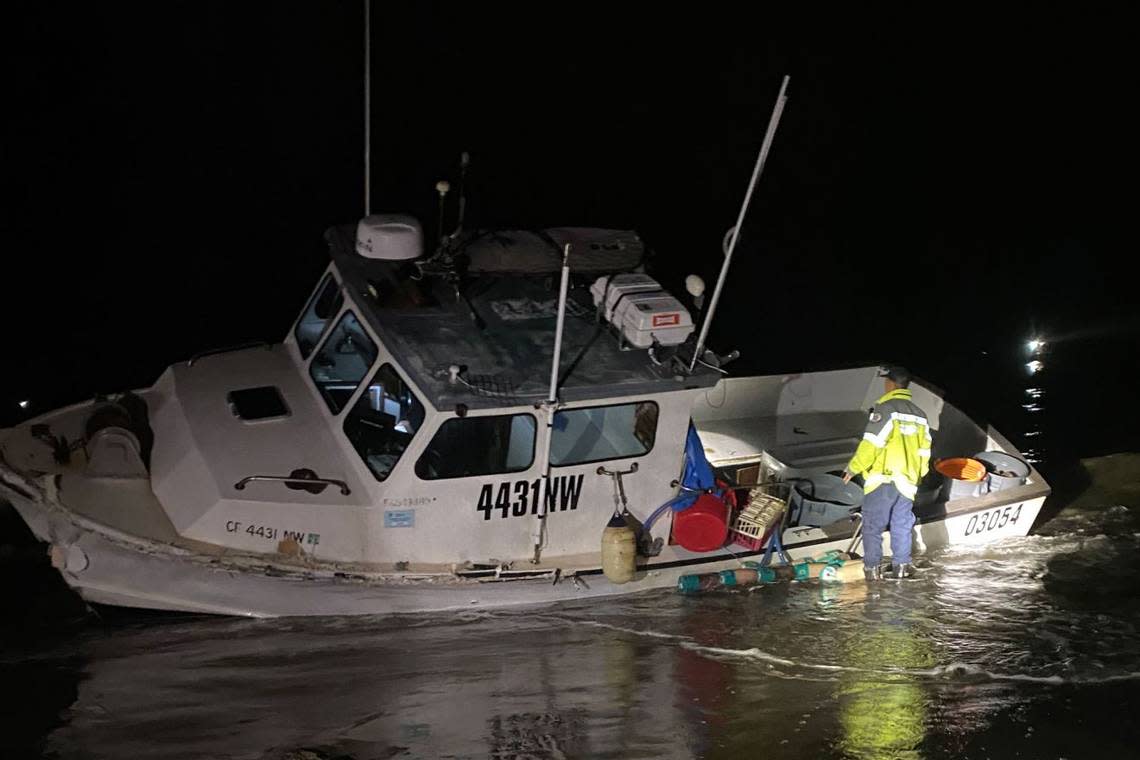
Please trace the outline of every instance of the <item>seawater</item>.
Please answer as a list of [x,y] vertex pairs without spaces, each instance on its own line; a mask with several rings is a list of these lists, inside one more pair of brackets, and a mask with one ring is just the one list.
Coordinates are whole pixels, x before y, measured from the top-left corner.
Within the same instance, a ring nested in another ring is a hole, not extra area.
[[251,620],[84,610],[43,564],[11,550],[2,565],[9,609],[19,613],[5,624],[0,673],[10,706],[0,719],[0,754],[73,758],[716,758],[1125,757],[1134,754],[1133,716],[1140,691],[1140,598],[1135,594],[1140,568],[1140,519],[1122,504],[1066,510],[1027,538],[934,554],[919,579],[827,587],[804,582],[688,597],[666,590],[617,599],[515,611],[374,618]]

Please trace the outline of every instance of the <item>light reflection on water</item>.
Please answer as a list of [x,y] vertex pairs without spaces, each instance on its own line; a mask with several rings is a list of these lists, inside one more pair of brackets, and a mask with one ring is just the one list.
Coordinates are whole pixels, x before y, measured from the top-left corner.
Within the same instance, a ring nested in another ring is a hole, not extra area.
[[63,757],[622,757],[877,757],[1046,756],[1128,755],[1128,721],[1121,719],[1138,690],[1140,606],[1128,585],[1140,570],[1136,521],[1119,509],[1073,517],[1052,532],[981,549],[943,552],[920,580],[844,586],[782,585],[741,592],[682,597],[666,590],[613,601],[512,612],[372,619],[258,621],[196,618],[146,620],[90,629],[50,647],[4,652],[5,683],[17,693],[48,671],[74,679],[44,748]]

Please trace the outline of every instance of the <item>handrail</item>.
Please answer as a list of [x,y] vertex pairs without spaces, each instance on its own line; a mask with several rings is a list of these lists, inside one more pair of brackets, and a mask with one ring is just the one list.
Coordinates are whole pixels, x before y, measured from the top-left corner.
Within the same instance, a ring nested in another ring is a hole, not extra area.
[[334,485],[340,488],[342,495],[349,495],[351,492],[347,484],[341,480],[316,477],[308,478],[304,477],[261,475],[253,475],[242,478],[234,486],[235,490],[244,490],[247,483],[256,481],[271,482],[280,482],[290,485],[310,486],[315,485]]
[[217,354],[237,351],[251,348],[264,347],[268,349],[272,349],[272,345],[269,341],[260,340],[234,346],[207,350],[193,355],[187,362],[188,367],[192,366],[198,360],[207,356]]

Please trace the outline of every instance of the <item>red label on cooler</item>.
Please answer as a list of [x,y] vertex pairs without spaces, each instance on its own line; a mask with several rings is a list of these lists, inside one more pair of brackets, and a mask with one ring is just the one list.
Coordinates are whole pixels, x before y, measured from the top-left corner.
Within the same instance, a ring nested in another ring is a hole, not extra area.
[[674,326],[679,325],[680,319],[680,313],[670,313],[668,314],[662,314],[654,315],[652,319],[652,326],[657,327]]

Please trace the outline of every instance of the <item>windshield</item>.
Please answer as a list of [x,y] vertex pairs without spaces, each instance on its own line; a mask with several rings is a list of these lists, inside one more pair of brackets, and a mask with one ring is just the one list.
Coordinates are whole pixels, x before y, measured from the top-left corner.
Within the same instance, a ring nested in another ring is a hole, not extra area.
[[377,348],[353,312],[346,311],[314,357],[310,365],[310,375],[333,414],[337,414],[345,407],[377,357]]
[[424,421],[425,411],[420,401],[391,365],[385,364],[379,368],[365,392],[361,395],[344,421],[345,434],[378,480],[385,480],[397,463]]
[[312,296],[295,328],[295,334],[299,350],[302,358],[307,358],[319,342],[330,319],[338,313],[343,303],[344,298],[340,287],[333,275],[329,272]]

